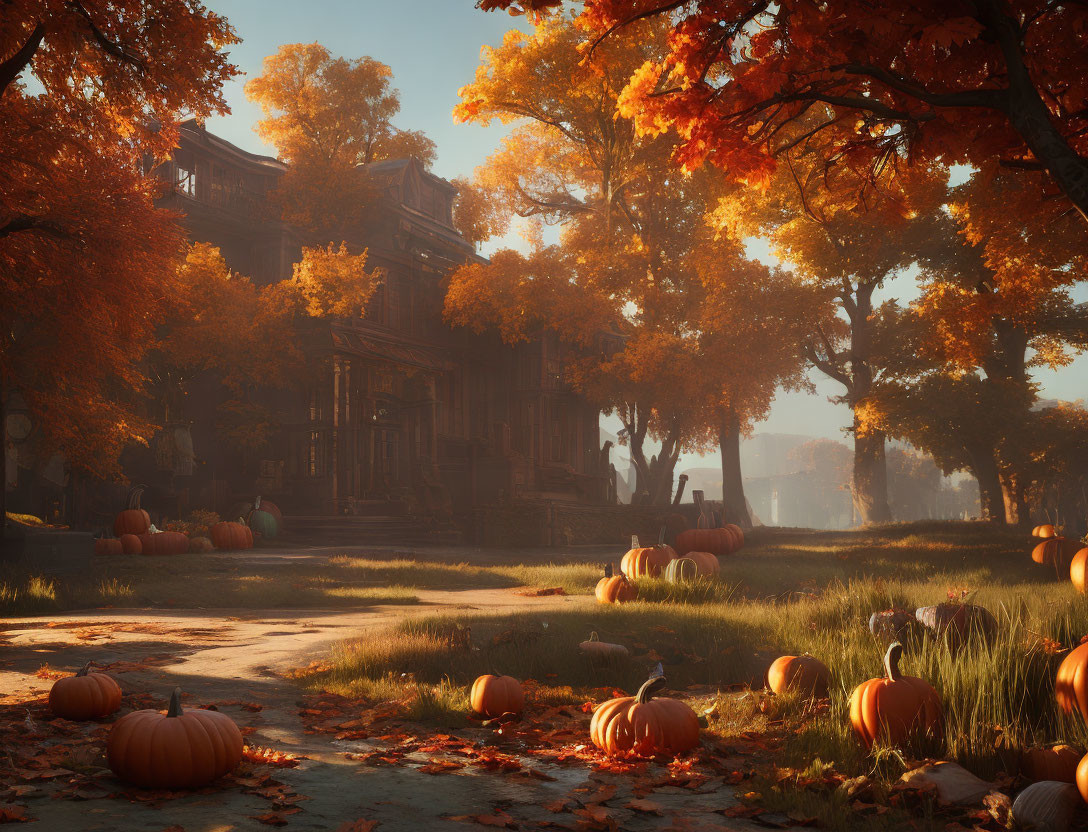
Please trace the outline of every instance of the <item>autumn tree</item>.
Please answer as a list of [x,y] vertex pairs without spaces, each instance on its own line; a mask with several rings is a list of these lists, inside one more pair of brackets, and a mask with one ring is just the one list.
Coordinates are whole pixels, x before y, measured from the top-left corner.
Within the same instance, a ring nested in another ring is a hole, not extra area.
[[[806,131],[822,136],[823,162],[830,168],[846,157],[865,166],[875,175],[858,184],[869,187],[891,156],[922,162],[963,163],[982,168],[998,164],[1046,171],[1051,187],[1065,197],[1047,206],[1051,218],[1070,208],[1088,219],[1088,108],[1088,8],[1084,4],[1035,0],[974,0],[962,3],[925,2],[876,4],[845,0],[815,4],[735,0],[682,3],[665,0],[586,0],[579,21],[600,43],[647,19],[665,20],[672,28],[669,54],[638,69],[622,97],[620,110],[647,132],[674,131],[681,139],[676,159],[689,170],[708,160],[749,183],[768,177],[791,147],[793,128],[816,106],[830,113]],[[557,4],[488,0],[487,7],[542,12]]]
[[428,166],[435,160],[435,144],[420,132],[399,129],[391,122],[400,110],[399,93],[391,87],[392,71],[387,65],[368,57],[352,60],[333,56],[324,46],[314,43],[282,45],[277,53],[266,58],[263,73],[246,83],[246,96],[259,105],[266,117],[257,124],[257,134],[277,148],[278,156],[289,166],[278,191],[284,220],[310,233],[321,244],[344,241],[363,221],[377,194],[363,167],[375,161],[413,156]]
[[144,173],[144,158],[162,156],[174,146],[179,119],[226,111],[220,84],[235,73],[222,50],[237,39],[224,19],[195,2],[167,0],[121,0],[109,4],[12,0],[0,16],[0,297],[0,410],[9,392],[18,392],[26,402],[44,447],[63,452],[72,466],[101,475],[116,474],[117,456],[127,442],[145,440],[152,428],[133,406],[144,381],[139,367],[164,301],[174,289],[173,275],[183,238],[170,214],[155,209],[156,181]]
[[[739,523],[749,523],[739,476],[739,453],[731,454],[739,436],[765,408],[779,381],[797,367],[796,350],[784,361],[775,360],[777,345],[788,356],[791,325],[774,295],[765,268],[744,259],[738,246],[730,242],[715,243],[705,215],[712,202],[712,185],[707,175],[677,176],[671,165],[672,139],[636,135],[631,125],[613,118],[617,97],[629,71],[660,49],[660,28],[648,27],[605,45],[608,57],[598,65],[581,62],[581,33],[565,18],[543,22],[530,36],[510,31],[499,48],[486,49],[474,82],[462,89],[456,117],[486,123],[494,119],[517,125],[477,174],[475,186],[487,191],[506,216],[517,215],[560,226],[561,243],[515,262],[513,253],[495,259],[503,280],[480,277],[488,267],[469,266],[453,279],[446,307],[453,321],[473,322],[474,304],[490,312],[474,321],[495,320],[500,328],[523,313],[571,340],[589,342],[592,330],[572,331],[570,323],[601,325],[590,304],[604,311],[603,322],[624,339],[624,347],[578,372],[583,390],[622,420],[642,490],[656,503],[669,500],[673,468],[681,450],[717,438],[728,456],[727,505]],[[569,308],[553,304],[526,306],[527,297],[569,293],[569,285],[578,288]],[[771,332],[778,333],[765,361],[738,362],[740,343],[749,352],[760,349]],[[662,442],[656,459],[646,457],[644,442],[649,436]],[[754,287],[767,278],[763,295]]]

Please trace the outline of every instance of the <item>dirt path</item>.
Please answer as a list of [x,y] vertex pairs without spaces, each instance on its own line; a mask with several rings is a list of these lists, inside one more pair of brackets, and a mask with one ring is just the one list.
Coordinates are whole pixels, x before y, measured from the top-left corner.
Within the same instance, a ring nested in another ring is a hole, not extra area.
[[632,796],[629,782],[623,777],[570,766],[544,766],[551,780],[458,772],[436,776],[420,772],[416,766],[375,767],[347,759],[345,752],[370,750],[365,742],[337,742],[329,735],[306,733],[298,712],[304,691],[281,674],[320,657],[336,642],[406,617],[464,609],[499,612],[589,603],[588,598],[518,596],[509,590],[418,591],[420,604],[409,606],[376,606],[354,611],[100,610],[15,620],[0,626],[6,645],[0,655],[0,698],[9,701],[43,694],[53,682],[34,675],[45,662],[55,669],[72,670],[87,661],[133,663],[114,673],[126,694],[147,692],[163,698],[177,685],[188,693],[192,704],[259,703],[263,708],[255,713],[237,704],[222,704],[219,709],[252,730],[246,742],[306,757],[298,767],[271,771],[287,799],[271,805],[267,797],[233,788],[201,792],[156,803],[112,797],[106,789],[124,790],[109,774],[102,775],[102,791],[83,794],[84,800],[52,799],[63,774],[16,796],[44,831],[93,830],[156,832],[174,827],[190,832],[269,829],[270,816],[290,830],[337,830],[345,821],[378,820],[380,830],[451,829],[472,830],[478,823],[445,819],[440,816],[494,816],[496,811],[509,813],[515,828],[606,828],[610,825],[578,827],[579,818],[546,810],[545,805],[575,793],[593,794],[613,782],[619,787],[609,805],[615,828],[637,830],[677,828],[678,814],[691,815],[682,828],[714,830],[753,828],[713,812],[733,804],[731,790],[719,787],[703,792],[668,786],[653,792],[662,815],[623,808]]

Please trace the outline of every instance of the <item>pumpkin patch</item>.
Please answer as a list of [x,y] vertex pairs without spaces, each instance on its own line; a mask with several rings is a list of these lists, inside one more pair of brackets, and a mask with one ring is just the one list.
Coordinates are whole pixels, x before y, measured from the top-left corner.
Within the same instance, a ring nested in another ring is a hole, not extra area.
[[855,733],[865,746],[871,747],[877,740],[895,745],[911,737],[920,735],[939,736],[942,730],[943,714],[940,700],[932,685],[920,678],[902,675],[898,667],[903,650],[899,643],[893,643],[887,650],[884,661],[885,675],[862,683],[851,694],[849,705],[850,721]]
[[49,708],[56,716],[71,720],[87,720],[105,717],[115,712],[120,707],[122,692],[116,681],[106,673],[92,672],[89,664],[81,668],[74,676],[58,679],[50,689],[48,698]]
[[657,676],[644,683],[635,696],[619,697],[604,702],[595,709],[590,725],[590,738],[594,745],[610,756],[655,756],[660,754],[675,755],[693,749],[699,742],[700,728],[697,716],[688,705],[676,699],[657,696],[666,686],[665,677]]

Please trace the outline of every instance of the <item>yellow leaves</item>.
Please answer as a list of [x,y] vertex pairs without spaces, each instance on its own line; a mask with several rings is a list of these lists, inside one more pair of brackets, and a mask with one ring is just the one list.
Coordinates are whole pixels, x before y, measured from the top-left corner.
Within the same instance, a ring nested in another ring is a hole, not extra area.
[[331,244],[326,248],[303,248],[302,260],[294,266],[291,288],[300,296],[306,314],[312,317],[362,317],[367,304],[379,285],[382,277],[380,270],[366,271],[367,251],[353,256],[342,242],[338,248]]

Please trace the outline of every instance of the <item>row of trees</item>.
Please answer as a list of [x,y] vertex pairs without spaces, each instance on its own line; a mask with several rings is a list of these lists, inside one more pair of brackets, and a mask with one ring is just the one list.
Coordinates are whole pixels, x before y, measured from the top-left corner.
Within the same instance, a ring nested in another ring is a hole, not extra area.
[[[1087,61],[1088,10],[1079,4],[1029,3],[909,4],[886,8],[851,2],[810,5],[739,2],[679,4],[630,0],[588,0],[577,16],[560,13],[561,2],[517,3],[489,0],[481,5],[537,14],[532,34],[510,33],[500,48],[489,50],[454,114],[465,120],[514,122],[515,130],[477,175],[464,224],[482,237],[502,231],[512,215],[558,224],[558,243],[535,242],[528,257],[508,252],[454,275],[447,304],[450,320],[479,328],[496,327],[511,341],[548,326],[583,350],[573,374],[577,384],[624,420],[642,491],[653,501],[667,501],[676,454],[716,442],[721,447],[727,514],[745,521],[734,439],[762,416],[779,386],[800,385],[809,367],[838,382],[854,415],[853,497],[863,521],[889,520],[885,438],[901,437],[932,454],[944,471],[968,470],[977,478],[987,518],[1025,523],[1028,494],[1058,482],[1061,469],[1039,464],[1073,447],[1088,421],[1077,407],[1036,412],[1032,366],[1061,366],[1088,341],[1088,317],[1069,292],[1085,275],[1088,89],[1069,69]],[[918,276],[918,297],[905,304],[875,300],[884,283],[909,269]],[[744,243],[755,235],[768,241],[790,270],[766,269],[745,257]],[[602,353],[591,337],[604,329],[624,335],[623,348]],[[645,460],[646,435],[663,443],[657,460]]]

